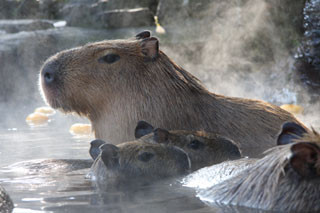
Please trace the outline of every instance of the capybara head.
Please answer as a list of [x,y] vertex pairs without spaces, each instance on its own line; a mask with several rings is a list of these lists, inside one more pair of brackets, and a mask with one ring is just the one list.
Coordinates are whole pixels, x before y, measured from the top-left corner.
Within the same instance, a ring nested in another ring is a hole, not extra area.
[[139,121],[135,130],[135,137],[141,140],[145,141],[171,145],[179,147],[185,151],[189,155],[191,162],[191,167],[193,171],[201,168],[222,162],[228,160],[232,160],[237,159],[241,157],[241,153],[237,145],[233,141],[229,139],[213,133],[209,133],[204,131],[197,131],[175,130],[169,131],[162,128],[158,128],[154,129],[152,125],[144,121]]
[[288,212],[320,212],[320,135],[315,131],[310,131],[298,124],[290,122],[286,122],[283,126],[277,141],[279,146],[270,149],[265,157],[255,162],[252,166],[229,179],[219,184],[200,192],[201,199],[220,203],[239,205],[269,210]]
[[154,37],[150,37],[150,32],[145,31],[138,34],[134,39],[120,40],[109,40],[88,44],[84,46],[60,52],[50,58],[46,61],[41,69],[40,78],[42,89],[47,102],[54,108],[60,109],[66,112],[74,112],[91,117],[95,116],[94,113],[103,108],[108,103],[120,98],[116,94],[125,94],[122,92],[130,92],[129,87],[136,87],[136,79],[143,79],[147,83],[149,78],[153,78],[156,76],[146,76],[146,72],[148,61],[153,61],[159,55],[159,46],[158,39]]
[[102,144],[99,148],[100,152],[91,168],[94,177],[100,180],[106,181],[108,183],[115,183],[136,182],[137,184],[143,182],[149,182],[165,178],[183,175],[188,173],[191,167],[189,157],[184,151],[177,147],[140,141],[124,142],[116,146],[112,144],[106,143]]

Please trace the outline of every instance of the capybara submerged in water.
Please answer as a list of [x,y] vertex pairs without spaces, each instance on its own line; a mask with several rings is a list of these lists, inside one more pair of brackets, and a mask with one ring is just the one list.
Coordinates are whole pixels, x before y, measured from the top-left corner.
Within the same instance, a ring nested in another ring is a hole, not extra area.
[[200,191],[199,196],[202,200],[212,203],[230,204],[262,209],[267,210],[290,212],[320,212],[320,136],[317,132],[304,130],[302,127],[294,123],[286,123],[283,127],[282,131],[278,139],[278,145],[285,144],[285,145],[275,147],[269,150],[267,155],[263,158],[254,162],[251,167],[222,182],[207,189]]
[[[147,183],[166,178],[184,175],[190,172],[191,165],[189,157],[184,151],[177,147],[160,144],[145,142],[137,140],[138,141],[125,142],[117,145],[117,146],[107,143],[103,143],[99,148],[100,152],[97,156],[91,152],[97,153],[94,148],[90,149],[90,154],[96,158],[91,168],[91,177],[99,181],[102,181],[108,184],[114,184],[116,185],[124,183],[131,183],[136,184],[143,183]],[[96,146],[96,141],[91,142],[91,146]],[[102,142],[98,139],[98,143]]]
[[254,156],[275,145],[276,136],[282,124],[286,121],[298,122],[293,115],[278,107],[261,101],[227,97],[209,92],[195,77],[173,62],[166,54],[159,50],[159,42],[157,38],[150,36],[150,32],[145,31],[138,34],[135,39],[119,40],[107,40],[89,44],[76,48],[60,52],[48,59],[41,68],[40,79],[43,93],[48,103],[55,109],[60,109],[65,112],[75,112],[90,119],[96,137],[114,143],[133,140],[133,130],[136,124],[140,120],[151,122],[155,126],[167,129],[202,130],[219,134],[238,142],[244,155]]
[[143,141],[160,143],[169,145],[176,146],[182,149],[187,153],[190,158],[191,162],[191,170],[194,171],[198,169],[225,161],[230,160],[238,159],[241,157],[241,153],[237,145],[232,141],[228,139],[217,134],[205,132],[205,131],[169,130],[158,128],[154,129],[152,125],[144,121],[139,121],[135,130],[135,137]]

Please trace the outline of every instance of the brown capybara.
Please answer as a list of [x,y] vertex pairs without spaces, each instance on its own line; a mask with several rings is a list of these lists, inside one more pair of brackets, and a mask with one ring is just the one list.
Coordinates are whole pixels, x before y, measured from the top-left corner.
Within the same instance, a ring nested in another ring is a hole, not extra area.
[[[166,178],[184,175],[190,172],[191,164],[188,155],[181,149],[177,147],[160,144],[146,142],[137,140],[137,141],[126,142],[119,144],[116,146],[112,144],[106,143],[101,140],[93,140],[91,144],[90,154],[93,158],[95,160],[91,168],[90,174],[91,178],[103,183],[116,185],[126,183],[131,183],[136,184],[143,183],[143,184]],[[99,154],[95,149],[99,143]]]
[[8,213],[12,212],[12,211],[14,207],[13,203],[11,199],[3,187],[0,186],[0,212],[3,213]]
[[135,38],[124,40],[107,40],[89,44],[76,48],[60,52],[48,59],[41,68],[40,79],[43,93],[46,100],[53,108],[68,112],[75,112],[90,119],[96,137],[114,143],[133,140],[133,130],[136,124],[140,120],[151,122],[158,127],[168,129],[202,130],[219,134],[238,142],[244,155],[255,156],[268,148],[275,146],[278,131],[283,123],[287,121],[298,122],[294,116],[277,106],[257,100],[227,97],[209,92],[195,77],[173,62],[166,54],[159,50],[159,42],[157,38],[150,36],[150,32],[145,31],[138,34]]
[[304,130],[304,127],[294,123],[284,123],[282,131],[278,139],[278,144],[280,145],[269,150],[267,155],[263,158],[254,162],[251,167],[244,170],[232,177],[222,182],[207,189],[200,190],[199,197],[203,200],[210,203],[217,203],[237,205],[268,210],[288,212],[320,212],[320,136],[317,132],[313,131]]
[[140,140],[149,142],[153,142],[176,146],[184,150],[188,155],[190,159],[191,163],[191,170],[194,171],[198,169],[220,163],[224,161],[237,159],[241,158],[241,153],[237,145],[232,141],[228,139],[217,134],[199,131],[173,130],[169,131],[165,129],[159,128],[154,129],[152,125],[144,121],[139,121],[135,130],[135,137]]

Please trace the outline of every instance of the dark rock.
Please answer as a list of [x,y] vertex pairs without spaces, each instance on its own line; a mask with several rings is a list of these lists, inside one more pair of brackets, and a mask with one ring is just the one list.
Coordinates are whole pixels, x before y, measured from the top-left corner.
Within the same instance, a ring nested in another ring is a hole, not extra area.
[[298,71],[301,81],[307,85],[314,93],[319,93],[320,89],[320,48],[319,50],[320,44],[320,0],[311,0],[306,3],[306,6],[304,12],[305,17],[303,26],[305,30],[303,41],[298,50],[297,57],[297,61],[295,65],[297,71]]
[[0,212],[3,213],[8,213],[12,212],[12,211],[14,207],[13,203],[9,196],[6,192],[3,187],[0,186]]
[[25,20],[0,20],[0,31],[4,31],[7,33],[16,33],[22,31],[29,31],[42,30],[52,28],[54,27],[53,23],[49,21],[45,20],[29,20],[23,19]]
[[38,17],[39,9],[39,1],[35,0],[25,0],[21,1],[17,0],[2,0],[0,4],[0,17],[3,19],[11,19],[30,18],[34,18]]

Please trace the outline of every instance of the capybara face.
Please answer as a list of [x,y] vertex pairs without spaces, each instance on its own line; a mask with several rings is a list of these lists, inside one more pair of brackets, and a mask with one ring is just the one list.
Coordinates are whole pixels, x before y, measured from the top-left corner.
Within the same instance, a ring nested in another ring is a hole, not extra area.
[[177,147],[139,141],[132,141],[123,143],[116,146],[111,144],[105,143],[99,147],[100,152],[93,165],[91,168],[92,172],[97,179],[106,181],[108,183],[136,182],[147,182],[165,178],[183,175],[188,173],[190,169],[190,161],[188,155],[182,150]]
[[140,140],[165,144],[171,145],[179,147],[185,151],[189,155],[191,162],[191,166],[193,171],[198,169],[204,167],[219,163],[228,160],[232,160],[240,158],[241,154],[239,149],[237,145],[232,141],[226,138],[216,134],[210,133],[203,131],[197,131],[175,130],[170,131],[160,128],[154,129],[151,125],[144,121],[140,121],[137,126],[135,130],[135,134],[136,138],[140,138]]
[[[117,93],[122,94],[127,87],[123,85],[129,85],[134,83],[134,78],[142,74],[144,68],[145,61],[152,60],[158,53],[158,39],[150,37],[150,32],[144,32],[137,35],[135,39],[127,40],[113,40],[98,42],[61,52],[49,58],[41,69],[40,78],[42,89],[47,102],[54,108],[61,109],[66,112],[74,111],[82,115],[86,115],[95,116],[91,115],[109,103],[118,99]],[[133,69],[138,66],[141,70]]]

